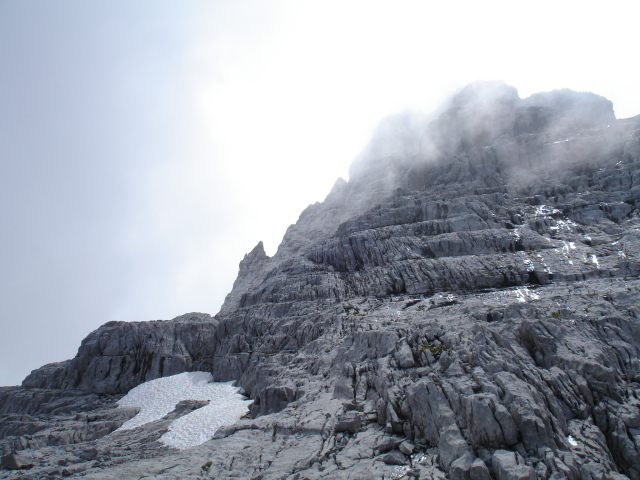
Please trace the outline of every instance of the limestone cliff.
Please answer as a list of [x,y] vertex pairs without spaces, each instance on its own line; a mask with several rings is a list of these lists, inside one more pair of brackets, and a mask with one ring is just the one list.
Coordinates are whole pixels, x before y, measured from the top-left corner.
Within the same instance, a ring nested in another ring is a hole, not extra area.
[[[520,99],[515,89],[502,83],[477,83],[464,88],[433,116],[404,115],[387,119],[351,169],[349,181],[339,180],[324,202],[309,206],[286,234],[276,254],[269,258],[260,244],[241,261],[239,276],[218,315],[190,314],[168,321],[129,323],[111,322],[87,336],[74,359],[35,370],[19,388],[0,388],[0,442],[7,460],[28,459],[30,478],[137,478],[144,475],[159,478],[404,478],[501,479],[640,479],[640,137],[640,117],[617,121],[610,102],[595,94],[560,90]],[[176,453],[156,442],[167,426],[167,419],[134,431],[110,434],[132,414],[111,408],[118,397],[143,381],[191,370],[210,370],[216,380],[236,380],[253,402],[250,415],[199,447]],[[8,479],[19,476],[4,469]]]

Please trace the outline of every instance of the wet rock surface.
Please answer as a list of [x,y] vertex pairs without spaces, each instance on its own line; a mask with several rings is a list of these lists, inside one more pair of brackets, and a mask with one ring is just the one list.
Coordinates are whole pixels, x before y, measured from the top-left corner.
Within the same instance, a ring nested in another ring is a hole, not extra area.
[[[170,321],[111,322],[87,336],[74,359],[36,369],[20,387],[0,387],[0,447],[7,462],[17,458],[24,467],[0,470],[0,477],[116,479],[130,478],[365,479],[371,478],[550,479],[640,479],[640,156],[640,118],[616,121],[609,101],[595,95],[560,90],[519,100],[514,88],[482,83],[463,90],[439,117],[425,122],[392,118],[352,168],[350,182],[339,181],[323,203],[310,206],[288,231],[277,253],[269,258],[260,244],[242,260],[238,278],[219,315],[187,314]],[[179,451],[157,442],[172,420],[200,406],[187,401],[163,419],[126,432],[115,430],[137,412],[114,407],[118,398],[142,382],[183,371],[209,371],[217,381],[234,380],[253,401],[250,414],[202,445]]]

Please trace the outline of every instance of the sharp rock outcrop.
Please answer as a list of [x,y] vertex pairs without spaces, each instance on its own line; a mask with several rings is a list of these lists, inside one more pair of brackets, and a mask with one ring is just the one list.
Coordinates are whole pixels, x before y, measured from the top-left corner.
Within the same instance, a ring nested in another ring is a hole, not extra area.
[[[597,95],[566,90],[536,94],[521,100],[514,88],[501,83],[477,83],[466,87],[430,118],[407,114],[387,119],[351,169],[349,181],[339,180],[324,202],[309,206],[286,234],[275,256],[267,257],[261,243],[241,261],[239,276],[218,315],[190,314],[168,321],[130,323],[110,322],[87,336],[73,360],[41,367],[26,378],[22,387],[0,388],[0,441],[6,461],[6,478],[17,478],[27,470],[31,478],[253,478],[351,478],[552,479],[597,480],[640,479],[640,117],[617,121],[610,101]],[[253,401],[250,415],[198,447],[178,452],[158,443],[170,417],[132,431],[111,433],[135,412],[113,409],[118,397],[143,381],[191,370],[210,371],[216,380],[234,380]]]

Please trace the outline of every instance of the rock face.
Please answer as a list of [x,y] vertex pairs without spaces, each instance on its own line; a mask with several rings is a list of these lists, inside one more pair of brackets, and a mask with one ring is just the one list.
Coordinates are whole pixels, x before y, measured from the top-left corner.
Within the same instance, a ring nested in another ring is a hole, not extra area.
[[[19,459],[22,470],[1,470],[7,479],[28,473],[29,478],[227,478],[268,479],[367,478],[546,479],[640,479],[640,117],[616,121],[610,101],[596,95],[562,90],[519,99],[516,89],[499,83],[478,83],[461,90],[438,114],[428,118],[405,116],[388,119],[351,169],[349,183],[339,179],[325,201],[308,207],[288,230],[277,253],[270,259],[260,244],[241,261],[239,276],[218,315],[188,314],[170,321],[106,324],[85,338],[75,359],[42,367],[27,377],[20,388],[0,388],[0,444],[8,462]],[[250,416],[222,429],[204,445],[179,452],[157,443],[170,417],[129,432],[110,433],[136,412],[114,409],[115,400],[134,386],[154,378],[195,370],[210,371],[218,381],[234,380],[253,401]]]

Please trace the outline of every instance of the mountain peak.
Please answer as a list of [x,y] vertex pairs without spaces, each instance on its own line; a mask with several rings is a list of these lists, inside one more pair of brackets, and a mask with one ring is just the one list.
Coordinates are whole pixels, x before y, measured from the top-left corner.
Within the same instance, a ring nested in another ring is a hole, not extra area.
[[[164,475],[168,469],[175,478],[367,478],[431,477],[446,478],[570,478],[577,480],[640,478],[640,449],[637,438],[640,363],[640,117],[616,121],[610,101],[593,94],[560,89],[520,99],[515,89],[501,82],[480,82],[462,89],[434,116],[407,114],[386,119],[352,169],[349,181],[339,180],[325,200],[308,207],[287,231],[276,255],[268,258],[261,242],[242,259],[237,280],[219,315],[189,314],[170,321],[107,323],[84,339],[75,359],[36,369],[20,388],[0,388],[1,446],[12,465],[32,465],[31,478],[53,478],[64,464],[71,474],[124,478]],[[115,407],[116,400],[135,386],[162,377],[199,370],[219,381],[234,381],[253,402],[248,416],[222,428],[196,449],[174,453],[157,444],[174,419],[202,406],[201,398],[187,399],[162,419],[135,430],[110,434],[136,412]]]
[[450,100],[449,108],[472,108],[478,105],[490,105],[499,103],[516,105],[520,100],[517,89],[503,81],[476,81],[464,87],[454,94]]

